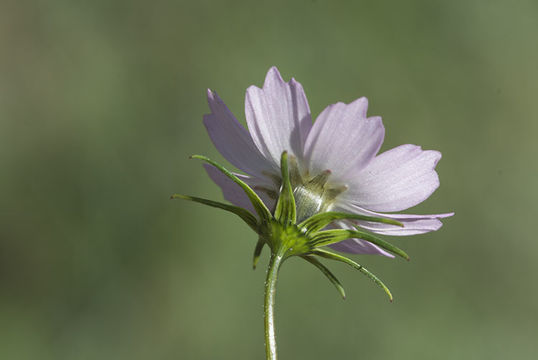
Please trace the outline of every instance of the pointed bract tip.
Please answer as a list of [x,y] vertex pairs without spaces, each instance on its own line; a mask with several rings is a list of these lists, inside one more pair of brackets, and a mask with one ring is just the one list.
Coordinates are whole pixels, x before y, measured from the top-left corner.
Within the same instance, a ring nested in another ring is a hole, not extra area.
[[256,270],[259,259],[259,256],[256,256],[253,260],[252,269],[255,270]]

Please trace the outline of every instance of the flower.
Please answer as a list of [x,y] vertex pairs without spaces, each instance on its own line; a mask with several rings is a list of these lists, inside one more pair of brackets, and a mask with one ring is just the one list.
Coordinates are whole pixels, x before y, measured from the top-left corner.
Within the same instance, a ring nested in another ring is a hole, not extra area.
[[[385,222],[347,219],[334,222],[329,226],[334,229],[356,229],[356,226],[374,233],[395,236],[413,235],[437,230],[443,225],[439,219],[450,217],[453,213],[422,215],[392,213],[405,210],[426,200],[440,185],[435,167],[441,156],[440,151],[422,150],[419,146],[406,144],[378,154],[384,138],[384,127],[380,116],[367,117],[368,99],[362,97],[348,104],[339,102],[325,108],[313,124],[308,103],[302,87],[294,78],[285,83],[276,67],[272,67],[268,72],[262,89],[252,85],[246,91],[245,112],[248,131],[237,120],[215,91],[208,90],[207,95],[211,113],[204,116],[204,123],[211,139],[219,152],[233,165],[245,174],[234,174],[251,187],[271,211],[275,208],[282,185],[281,156],[283,152],[289,153],[289,172],[297,214],[297,223],[318,213],[332,211],[395,220],[403,226]],[[222,190],[225,199],[237,206],[257,214],[248,196],[239,185],[212,165],[204,165],[209,176]],[[375,254],[393,257],[391,253],[371,242],[356,238],[350,238],[328,245],[338,251],[359,254]]]
[[345,293],[341,283],[319,259],[327,259],[345,263],[364,274],[385,291],[392,302],[392,295],[387,286],[376,276],[361,265],[346,257],[324,249],[327,245],[338,251],[362,254],[397,255],[409,260],[409,256],[402,250],[370,233],[390,235],[409,235],[438,230],[442,225],[440,220],[454,213],[427,215],[392,214],[397,211],[405,210],[427,199],[440,184],[434,168],[442,155],[438,151],[424,150],[414,145],[403,145],[377,155],[384,139],[384,128],[380,117],[367,117],[367,99],[362,97],[349,104],[339,103],[328,106],[313,124],[307,100],[302,87],[293,77],[289,82],[285,82],[274,66],[268,71],[263,88],[252,86],[247,89],[245,108],[248,131],[238,121],[215,92],[208,90],[208,100],[211,113],[203,117],[209,135],[219,152],[232,164],[245,174],[233,173],[209,158],[199,155],[191,156],[206,162],[205,167],[212,180],[221,187],[224,196],[232,205],[196,197],[176,194],[171,197],[188,200],[225,210],[238,216],[258,234],[253,261],[254,268],[265,245],[271,249],[265,284],[264,313],[266,359],[275,360],[277,355],[274,322],[274,301],[279,268],[285,260],[293,256],[299,256],[319,269],[335,287],[344,299]]

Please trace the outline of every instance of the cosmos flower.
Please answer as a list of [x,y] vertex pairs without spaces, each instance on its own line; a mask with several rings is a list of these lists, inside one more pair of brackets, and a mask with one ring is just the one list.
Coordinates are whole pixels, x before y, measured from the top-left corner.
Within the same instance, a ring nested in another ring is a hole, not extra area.
[[243,127],[215,92],[208,90],[208,100],[211,113],[203,117],[209,135],[219,152],[242,173],[234,173],[207,157],[199,155],[191,156],[204,161],[206,170],[213,181],[220,186],[225,197],[232,205],[198,197],[176,194],[171,197],[192,201],[231,212],[240,217],[258,236],[253,259],[254,269],[265,245],[271,250],[265,281],[264,317],[266,360],[276,360],[277,352],[274,319],[275,292],[279,269],[285,260],[292,257],[301,257],[320,270],[345,299],[345,292],[340,282],[319,259],[325,259],[342,262],[361,272],[385,291],[392,302],[392,295],[387,286],[374,274],[350,258],[327,250],[326,245],[340,252],[397,256],[409,260],[409,256],[402,250],[375,235],[409,235],[438,230],[442,224],[440,220],[454,213],[426,215],[394,214],[421,203],[431,195],[440,184],[435,167],[442,155],[437,151],[423,150],[417,145],[403,145],[379,154],[384,137],[384,128],[380,117],[367,117],[367,98],[360,98],[349,104],[339,103],[328,106],[312,124],[310,110],[302,86],[292,78],[288,83],[283,80],[277,69],[273,67],[268,71],[263,88],[252,86],[247,89],[245,108],[248,130]]
[[[268,72],[262,89],[252,85],[246,91],[245,112],[248,130],[243,127],[216,93],[208,89],[207,96],[211,113],[204,116],[204,123],[211,139],[218,150],[229,162],[242,172],[234,174],[254,190],[270,211],[274,211],[282,187],[281,156],[285,151],[289,156],[289,174],[296,207],[298,223],[318,213],[331,211],[396,220],[400,224],[348,219],[335,221],[330,224],[331,229],[356,229],[357,226],[372,233],[394,236],[419,234],[437,230],[442,226],[440,219],[454,215],[451,213],[423,215],[393,213],[408,209],[427,199],[440,186],[435,167],[441,156],[440,151],[424,150],[419,146],[406,144],[378,154],[384,138],[385,130],[380,116],[367,116],[368,100],[362,97],[348,104],[339,102],[325,108],[313,124],[308,103],[302,87],[294,78],[285,83],[276,67],[272,67]],[[204,165],[209,176],[222,190],[225,199],[237,206],[257,214],[248,196],[239,185],[212,165]],[[350,238],[328,245],[337,251],[359,254],[375,254],[393,257],[391,253],[372,242],[356,238]]]

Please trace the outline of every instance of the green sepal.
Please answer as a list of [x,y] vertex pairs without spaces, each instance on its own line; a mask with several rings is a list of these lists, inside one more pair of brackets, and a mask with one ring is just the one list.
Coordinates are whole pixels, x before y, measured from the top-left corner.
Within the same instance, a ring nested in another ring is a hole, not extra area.
[[282,224],[286,225],[295,223],[296,219],[296,207],[295,200],[293,194],[293,190],[291,185],[288,164],[288,155],[286,151],[284,151],[281,156],[281,164],[282,186],[280,194],[275,210],[274,217]]
[[257,242],[256,246],[254,250],[253,259],[253,269],[255,270],[260,257],[264,246],[265,245],[265,241],[260,237]]
[[345,291],[342,285],[332,272],[324,265],[317,259],[315,257],[307,255],[300,256],[315,266],[324,274],[335,287],[339,293],[342,297],[344,299],[346,298]]
[[341,255],[333,253],[329,251],[322,249],[316,249],[311,252],[314,254],[324,258],[342,262],[358,270],[372,280],[374,283],[382,288],[388,296],[391,303],[393,301],[393,297],[388,287],[375,275],[361,265],[350,259]]
[[312,238],[311,242],[311,246],[324,246],[339,242],[351,238],[358,238],[374,244],[386,250],[407,260],[410,260],[409,256],[404,251],[393,245],[371,234],[362,231],[343,229],[334,229],[330,230],[327,230],[316,233]]
[[222,209],[235,214],[239,216],[250,228],[257,232],[258,230],[258,222],[255,216],[248,211],[242,208],[232,205],[214,201],[202,198],[190,196],[179,194],[173,194],[170,199],[180,199],[187,200],[199,203],[213,207]]
[[298,225],[299,229],[304,229],[308,233],[313,233],[318,231],[324,228],[332,222],[336,220],[360,220],[365,221],[382,223],[394,225],[403,227],[404,225],[400,222],[392,219],[386,218],[366,216],[362,215],[339,212],[323,212],[315,215],[307,219]]
[[204,156],[200,155],[192,155],[191,158],[195,159],[199,159],[208,163],[212,165],[237,184],[242,188],[248,197],[257,213],[263,221],[269,221],[272,217],[270,212],[267,208],[263,202],[250,186],[240,179],[235,175],[231,172],[219,164],[212,160]]

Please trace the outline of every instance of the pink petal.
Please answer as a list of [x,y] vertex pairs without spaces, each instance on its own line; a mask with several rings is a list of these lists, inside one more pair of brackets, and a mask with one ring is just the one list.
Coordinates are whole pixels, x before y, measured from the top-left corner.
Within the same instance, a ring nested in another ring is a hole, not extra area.
[[[364,240],[352,238],[328,246],[336,250],[342,252],[356,254],[364,254],[381,255],[389,257],[394,258],[394,255],[375,245],[371,243]],[[332,228],[354,229],[353,227],[343,222],[337,222]]]
[[246,119],[250,133],[254,142],[262,154],[279,168],[281,153],[286,150],[300,159],[302,158],[304,143],[312,125],[309,106],[301,84],[292,79],[288,83],[284,82],[276,67],[272,67],[268,72],[262,89],[252,86],[247,89],[245,107]]
[[[252,214],[257,215],[249,199],[241,187],[213,166],[204,163],[204,167],[210,178],[221,188],[224,198],[231,203],[239,207],[249,210]],[[270,211],[274,208],[276,201],[268,196],[265,192],[256,190],[257,185],[269,188],[274,185],[268,183],[264,180],[239,174],[234,174],[238,177],[252,187]]]
[[318,116],[308,137],[305,147],[305,157],[309,164],[310,173],[315,174],[328,169],[332,171],[332,179],[341,182],[346,182],[349,173],[353,175],[368,164],[379,150],[382,144],[384,136],[384,128],[380,117],[366,117],[368,102],[366,98],[362,97],[349,104],[345,104],[340,102],[329,106]]
[[380,223],[361,221],[354,222],[359,226],[374,233],[386,235],[401,236],[420,234],[438,230],[442,226],[442,222],[438,219],[446,218],[454,215],[454,213],[434,214],[425,215],[405,214],[387,214],[370,211],[351,204],[340,204],[333,210],[352,213],[363,215],[379,217],[394,219],[403,223],[404,227],[393,225]]
[[207,94],[208,102],[212,112],[211,114],[204,115],[204,123],[210,137],[218,151],[232,164],[246,173],[260,176],[262,171],[272,170],[272,164],[267,161],[258,150],[247,131],[237,120],[218,95],[214,92],[208,89]]
[[376,211],[401,211],[416,205],[428,198],[439,185],[438,176],[434,169],[441,156],[438,151],[428,150],[424,151],[419,146],[407,144],[392,149],[377,156],[363,169],[355,174],[354,179],[348,183],[349,189],[341,195],[342,201],[354,204],[363,208]]

